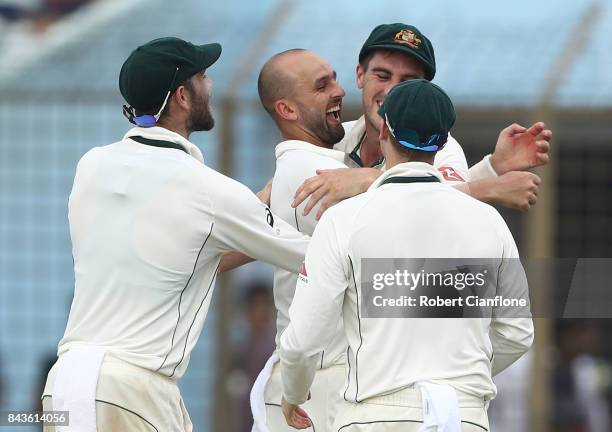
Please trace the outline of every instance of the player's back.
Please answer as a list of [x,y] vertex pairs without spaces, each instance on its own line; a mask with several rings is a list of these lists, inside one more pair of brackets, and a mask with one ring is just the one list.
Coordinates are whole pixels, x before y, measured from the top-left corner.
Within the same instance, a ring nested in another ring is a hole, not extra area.
[[[491,364],[492,346],[488,335],[490,319],[418,318],[362,318],[365,295],[362,280],[365,258],[491,258],[496,259],[516,257],[516,248],[504,221],[494,209],[444,184],[424,182],[406,184],[385,184],[374,187],[361,196],[346,201],[329,210],[328,214],[346,244],[342,251],[348,253],[352,283],[348,290],[344,302],[344,325],[351,348],[348,360],[350,366],[349,381],[345,396],[351,400],[359,400],[399,389],[421,381],[432,380],[451,384],[462,391],[479,396],[494,396],[495,388],[491,380]],[[395,264],[390,260],[384,267],[393,272]]]
[[[214,210],[203,186],[207,168],[181,150],[148,146],[126,139],[120,142],[91,150],[80,161],[69,203],[69,217],[75,272],[75,295],[65,335],[59,345],[60,354],[68,349],[72,343],[86,343],[104,346],[121,357],[152,370],[168,366],[168,375],[172,375],[185,354],[183,347],[199,332],[197,327],[189,334],[189,326],[195,319],[196,310],[202,300],[195,302],[213,282],[220,252],[204,248],[214,222]],[[211,267],[211,271],[196,271],[196,262],[198,270]],[[177,318],[179,311],[183,319]]]

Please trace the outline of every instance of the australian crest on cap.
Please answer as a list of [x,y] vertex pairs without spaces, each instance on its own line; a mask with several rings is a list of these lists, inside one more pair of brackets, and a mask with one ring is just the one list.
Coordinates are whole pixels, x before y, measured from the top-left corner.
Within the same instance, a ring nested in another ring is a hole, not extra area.
[[397,33],[394,38],[394,41],[398,43],[410,46],[411,48],[418,49],[422,41],[414,32],[410,30],[404,29]]

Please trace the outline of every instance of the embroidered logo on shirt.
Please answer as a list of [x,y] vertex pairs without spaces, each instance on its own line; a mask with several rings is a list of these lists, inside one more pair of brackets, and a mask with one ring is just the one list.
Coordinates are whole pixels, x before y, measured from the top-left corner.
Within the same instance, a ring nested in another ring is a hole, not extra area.
[[422,42],[413,31],[409,30],[402,30],[396,34],[394,38],[394,41],[401,44],[410,46],[411,48],[418,49]]
[[449,166],[442,166],[438,168],[438,170],[446,181],[461,182],[465,182],[465,181],[459,173],[453,168]]

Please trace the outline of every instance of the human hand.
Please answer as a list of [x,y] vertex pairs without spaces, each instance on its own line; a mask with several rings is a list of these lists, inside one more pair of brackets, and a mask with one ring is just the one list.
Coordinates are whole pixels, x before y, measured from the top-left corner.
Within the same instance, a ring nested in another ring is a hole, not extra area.
[[511,171],[524,171],[548,163],[549,159],[550,141],[552,137],[552,132],[547,128],[543,122],[537,122],[528,129],[515,123],[500,132],[496,145],[495,150],[490,159],[491,165],[499,176]]
[[281,403],[281,408],[286,420],[288,425],[297,429],[305,429],[312,426],[312,423],[308,415],[299,405],[295,405],[287,402],[283,396]]
[[292,205],[293,208],[297,207],[309,197],[310,198],[303,211],[303,215],[309,214],[312,209],[320,202],[320,206],[315,219],[319,220],[325,210],[342,200],[359,194],[365,192],[372,183],[382,173],[378,170],[373,168],[338,168],[340,169],[322,170],[316,170],[317,175],[306,180],[296,191]]
[[511,171],[496,178],[485,180],[491,182],[489,186],[490,200],[493,203],[505,207],[522,211],[526,211],[536,204],[539,187],[541,180],[538,176],[530,172],[522,171]]

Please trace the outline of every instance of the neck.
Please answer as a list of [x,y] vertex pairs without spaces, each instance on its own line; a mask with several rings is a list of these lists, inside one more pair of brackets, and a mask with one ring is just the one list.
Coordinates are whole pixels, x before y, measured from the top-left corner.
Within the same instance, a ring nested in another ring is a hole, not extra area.
[[294,128],[285,128],[281,127],[280,129],[283,140],[296,140],[303,141],[320,147],[329,148],[333,147],[322,142],[317,136],[313,134],[309,131],[300,127]]
[[162,119],[159,120],[156,126],[162,127],[166,129],[176,133],[180,135],[184,138],[188,140],[190,136],[191,132],[184,124],[179,125],[172,122],[165,121]]
[[365,167],[369,167],[382,158],[381,146],[378,138],[379,132],[366,120],[366,129],[365,136],[361,144],[360,151],[360,157]]
[[[431,154],[423,154],[426,152],[410,152],[410,154],[406,154],[395,150],[396,149],[391,149],[386,156],[385,160],[387,169],[402,163],[413,162],[418,162],[427,163],[433,166],[435,155],[435,153]],[[388,142],[388,146],[385,148],[391,148],[392,144]]]

